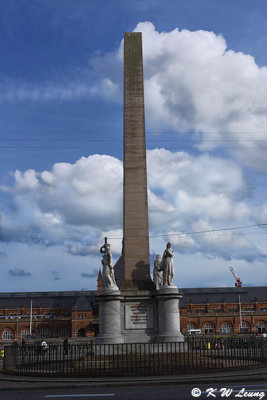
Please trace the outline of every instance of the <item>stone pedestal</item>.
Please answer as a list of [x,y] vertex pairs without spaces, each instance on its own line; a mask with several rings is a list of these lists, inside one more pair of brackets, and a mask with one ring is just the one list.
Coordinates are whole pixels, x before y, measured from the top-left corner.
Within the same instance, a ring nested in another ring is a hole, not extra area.
[[120,291],[118,290],[103,288],[99,297],[98,296],[99,308],[99,334],[96,338],[96,344],[106,344],[123,343],[124,340],[121,334],[121,299]]
[[184,338],[180,331],[179,299],[182,295],[176,287],[164,287],[157,291],[122,291],[104,288],[98,298],[99,306],[99,334],[96,338],[96,344],[134,343],[163,342],[183,342]]
[[122,318],[121,320],[122,334],[124,338],[124,343],[142,343],[155,342],[157,329],[157,304],[155,300],[155,291],[123,291],[122,293],[121,314]]
[[158,303],[158,329],[157,342],[184,342],[184,337],[180,331],[180,321],[179,304],[179,300],[182,296],[177,288],[169,286],[165,286],[158,290],[156,298]]

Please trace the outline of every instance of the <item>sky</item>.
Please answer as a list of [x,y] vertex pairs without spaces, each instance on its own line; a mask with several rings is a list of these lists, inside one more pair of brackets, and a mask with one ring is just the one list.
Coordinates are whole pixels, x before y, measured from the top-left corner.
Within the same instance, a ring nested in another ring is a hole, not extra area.
[[168,241],[173,242],[175,269],[174,283],[179,287],[211,287],[234,286],[234,279],[229,270],[232,265],[245,285],[267,285],[266,263],[267,259],[267,158],[267,28],[266,19],[267,5],[265,0],[166,0],[100,1],[80,0],[1,0],[0,8],[0,291],[42,291],[95,289],[97,273],[101,265],[100,247],[107,236],[111,245],[114,264],[120,255],[122,233],[123,130],[123,32],[142,31],[143,44],[150,241],[151,267],[157,254],[162,254]]

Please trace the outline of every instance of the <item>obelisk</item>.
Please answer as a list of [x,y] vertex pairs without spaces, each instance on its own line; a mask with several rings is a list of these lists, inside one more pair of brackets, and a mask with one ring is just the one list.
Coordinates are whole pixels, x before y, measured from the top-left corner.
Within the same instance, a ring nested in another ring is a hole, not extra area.
[[124,38],[124,179],[123,194],[124,198],[123,225],[124,231],[123,235],[124,241],[122,255],[114,267],[116,276],[116,270],[122,272],[117,280],[119,287],[112,288],[104,287],[99,296],[99,334],[96,339],[96,343],[112,344],[119,343],[179,342],[184,340],[180,332],[179,300],[182,296],[176,287],[165,286],[157,290],[150,276],[149,237],[147,184],[145,121],[143,75],[142,42],[142,33],[125,33]]
[[124,279],[120,287],[121,290],[141,290],[154,289],[154,285],[151,279],[150,274],[149,241],[148,212],[147,185],[146,148],[144,100],[143,73],[142,40],[142,35],[139,31],[138,33],[125,33],[124,38],[124,181],[123,185],[124,201],[123,226],[124,232],[123,236],[124,238],[123,259],[124,263]]

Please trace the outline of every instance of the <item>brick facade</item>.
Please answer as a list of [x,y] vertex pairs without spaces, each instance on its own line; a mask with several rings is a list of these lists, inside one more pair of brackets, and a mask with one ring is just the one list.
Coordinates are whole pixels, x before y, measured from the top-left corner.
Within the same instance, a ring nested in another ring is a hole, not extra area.
[[[0,293],[0,344],[11,341],[15,338],[21,340],[23,337],[27,339],[30,333],[30,323],[32,327],[32,336],[35,338],[63,338],[67,336],[72,338],[83,337],[91,338],[97,334],[98,324],[98,313],[96,301],[96,291],[88,292],[69,292],[5,293]],[[31,308],[32,301],[32,325],[30,320]]]
[[[255,333],[267,331],[267,287],[248,287],[238,288],[234,288],[210,288],[188,289],[181,289],[184,295],[180,305],[181,331],[185,334],[189,328],[201,329],[202,333],[240,333],[240,322],[242,322],[242,331]],[[241,307],[241,316],[240,313],[240,305]]]
[[[97,297],[102,287],[101,275],[98,275],[98,291],[88,291],[20,293],[0,293],[0,344],[9,342],[16,338],[20,340],[28,337],[30,328],[30,312],[32,300],[32,333],[34,337],[39,338],[43,337],[50,338],[62,338],[67,336],[73,338],[93,338],[98,332],[98,314]],[[241,304],[241,315],[244,331],[257,333],[267,331],[267,287],[245,287],[243,288],[203,288],[181,289],[183,297],[180,303],[181,332],[185,334],[188,329],[201,329],[202,333],[240,333],[240,322],[239,299]]]

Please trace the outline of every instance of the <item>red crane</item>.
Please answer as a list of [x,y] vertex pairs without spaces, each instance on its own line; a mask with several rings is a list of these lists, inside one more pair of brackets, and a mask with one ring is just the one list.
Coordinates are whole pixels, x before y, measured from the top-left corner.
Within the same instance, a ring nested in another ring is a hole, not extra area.
[[229,267],[229,268],[235,279],[235,281],[236,279],[235,286],[240,288],[242,287],[242,283],[240,279],[236,273],[235,272],[233,268],[234,267]]

